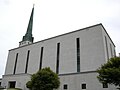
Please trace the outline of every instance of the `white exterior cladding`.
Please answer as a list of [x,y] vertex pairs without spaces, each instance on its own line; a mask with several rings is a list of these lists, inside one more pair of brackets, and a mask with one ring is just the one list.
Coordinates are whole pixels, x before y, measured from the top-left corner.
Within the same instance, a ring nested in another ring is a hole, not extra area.
[[[23,85],[19,86],[21,85],[16,84],[16,87],[20,87],[24,90],[28,90],[25,88],[25,84],[30,78],[30,74],[36,73],[39,70],[41,54],[41,47],[43,47],[42,64],[42,68],[46,67],[50,67],[55,73],[56,71],[57,57],[57,52],[58,48],[57,46],[58,42],[60,44],[59,49],[59,74],[61,85],[59,90],[64,90],[63,88],[63,84],[68,84],[68,90],[81,90],[80,88],[80,84],[82,83],[86,83],[87,87],[87,89],[85,90],[113,90],[113,87],[110,86],[108,89],[104,89],[98,81],[96,77],[97,76],[96,69],[99,67],[108,60],[108,58],[115,56],[115,46],[107,33],[101,23],[96,25],[92,26],[82,29],[65,34],[51,38],[34,43],[30,45],[23,46],[13,49],[9,50],[9,53],[7,62],[6,66],[5,75],[3,76],[2,85],[8,87],[9,87],[8,81],[16,81],[16,83],[23,83]],[[79,38],[80,54],[80,72],[77,72],[77,44],[76,39]],[[28,66],[27,71],[26,70],[26,62],[28,62]],[[17,62],[16,59],[16,55],[17,57]],[[29,50],[29,54],[28,56],[28,52]],[[27,57],[29,57],[28,59],[27,61]],[[16,62],[16,67],[15,65]],[[26,72],[26,76],[25,73]]]

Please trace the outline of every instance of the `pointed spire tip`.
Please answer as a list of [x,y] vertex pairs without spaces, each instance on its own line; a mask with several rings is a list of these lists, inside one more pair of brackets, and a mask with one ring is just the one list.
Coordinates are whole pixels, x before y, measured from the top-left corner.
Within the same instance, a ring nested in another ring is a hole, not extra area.
[[35,5],[33,2],[33,9]]

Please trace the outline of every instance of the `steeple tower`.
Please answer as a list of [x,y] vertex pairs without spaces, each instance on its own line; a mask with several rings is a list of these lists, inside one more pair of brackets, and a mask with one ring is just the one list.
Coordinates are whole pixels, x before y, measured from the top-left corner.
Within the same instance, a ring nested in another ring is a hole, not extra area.
[[19,46],[22,46],[27,45],[33,43],[34,37],[32,37],[32,33],[33,21],[34,8],[34,4],[32,10],[31,15],[29,21],[29,22],[25,36],[23,36],[23,38],[21,42],[19,42]]

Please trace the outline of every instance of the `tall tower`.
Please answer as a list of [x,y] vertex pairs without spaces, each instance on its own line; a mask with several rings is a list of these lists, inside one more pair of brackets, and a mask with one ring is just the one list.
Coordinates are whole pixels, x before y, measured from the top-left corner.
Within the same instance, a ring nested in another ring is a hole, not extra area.
[[32,37],[32,33],[33,21],[34,8],[34,4],[32,10],[31,15],[29,21],[29,22],[25,36],[24,35],[21,42],[19,42],[19,47],[22,46],[27,45],[33,43],[34,37]]

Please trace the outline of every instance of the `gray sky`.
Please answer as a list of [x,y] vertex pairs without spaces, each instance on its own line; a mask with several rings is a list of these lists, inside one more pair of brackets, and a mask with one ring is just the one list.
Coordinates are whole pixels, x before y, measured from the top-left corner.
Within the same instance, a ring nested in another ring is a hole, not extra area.
[[19,46],[19,41],[21,41],[23,36],[26,32],[29,19],[33,5],[33,3],[35,3],[34,20],[33,30],[34,42],[42,40],[48,38],[65,33],[79,29],[93,25],[97,24],[102,23],[105,28],[115,44],[117,53],[119,53],[120,51],[120,24],[120,0],[0,0],[0,42],[1,40],[0,47],[0,76],[1,78],[4,73],[8,54],[8,50],[15,48]]

